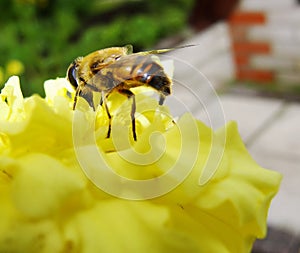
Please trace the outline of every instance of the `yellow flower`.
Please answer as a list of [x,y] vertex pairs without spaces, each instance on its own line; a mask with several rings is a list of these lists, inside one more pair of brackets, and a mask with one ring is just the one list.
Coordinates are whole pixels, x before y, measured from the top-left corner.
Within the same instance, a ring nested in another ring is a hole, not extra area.
[[24,71],[24,65],[18,60],[11,60],[7,63],[6,68],[6,74],[7,76],[18,75],[22,74]]
[[188,114],[183,115],[175,124],[166,107],[158,108],[155,101],[140,94],[137,95],[137,143],[132,140],[130,125],[130,102],[114,94],[108,103],[114,119],[112,123],[112,138],[106,139],[108,119],[101,107],[95,114],[81,98],[78,105],[81,110],[71,111],[74,92],[66,80],[62,78],[45,82],[46,99],[36,95],[23,99],[17,77],[11,77],[0,94],[0,252],[105,252],[149,252],[153,253],[182,252],[242,253],[249,252],[255,239],[264,237],[266,233],[266,218],[271,199],[277,193],[281,178],[278,173],[261,168],[251,158],[241,140],[235,123],[230,123],[225,127],[215,132]]

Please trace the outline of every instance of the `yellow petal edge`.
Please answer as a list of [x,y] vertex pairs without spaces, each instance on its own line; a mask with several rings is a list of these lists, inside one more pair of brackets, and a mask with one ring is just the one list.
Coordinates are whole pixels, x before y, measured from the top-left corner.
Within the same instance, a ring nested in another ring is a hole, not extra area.
[[[196,121],[201,147],[191,172],[180,185],[168,193],[153,199],[136,201],[118,198],[110,195],[95,186],[86,176],[76,158],[72,138],[72,98],[74,92],[64,77],[45,82],[46,99],[35,95],[23,99],[18,77],[14,76],[10,78],[0,94],[0,252],[14,252],[47,253],[59,252],[106,253],[131,252],[172,253],[176,252],[223,253],[242,253],[251,252],[252,245],[256,238],[263,238],[266,234],[266,222],[269,205],[279,188],[281,177],[278,173],[261,168],[249,155],[238,133],[236,122],[231,122],[225,127],[215,132],[199,121]],[[157,121],[151,120],[154,116],[146,111],[143,117],[145,124],[139,123],[137,131],[140,137],[136,144],[137,150],[143,150],[143,134],[147,139],[150,134],[158,129],[171,144],[166,150],[167,155],[148,166],[132,166],[112,151],[113,144],[105,138],[107,120],[99,111],[98,120],[97,142],[111,165],[120,165],[118,173],[136,179],[144,179],[154,175],[163,174],[168,163],[174,161],[178,155],[177,142],[179,137],[178,132],[173,129],[171,120],[162,117]],[[210,150],[212,139],[219,141],[226,133],[226,142],[223,155],[218,168],[207,183],[199,184]],[[148,107],[155,106],[149,99]]]

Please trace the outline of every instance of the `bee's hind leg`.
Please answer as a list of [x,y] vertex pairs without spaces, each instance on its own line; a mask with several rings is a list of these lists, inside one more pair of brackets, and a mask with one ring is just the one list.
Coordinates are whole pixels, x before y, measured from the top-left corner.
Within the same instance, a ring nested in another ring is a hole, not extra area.
[[104,104],[107,116],[108,116],[109,123],[108,127],[107,136],[106,138],[110,138],[111,130],[111,125],[112,117],[109,111],[109,109],[106,101],[106,97],[104,97],[104,99],[102,95],[101,98],[100,105]]
[[134,141],[137,141],[136,128],[135,116],[136,108],[136,102],[135,98],[134,93],[133,93],[129,90],[123,89],[119,89],[118,92],[126,96],[127,96],[128,99],[132,98],[132,102],[131,113],[132,128],[132,132]]
[[166,97],[164,96],[166,95],[160,94],[159,99],[159,105],[163,105]]

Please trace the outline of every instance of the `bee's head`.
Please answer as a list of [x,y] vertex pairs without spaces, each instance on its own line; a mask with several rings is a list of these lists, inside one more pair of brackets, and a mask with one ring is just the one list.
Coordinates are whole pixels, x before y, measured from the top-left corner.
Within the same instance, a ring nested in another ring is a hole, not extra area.
[[77,76],[77,67],[78,65],[76,60],[72,62],[69,67],[67,71],[67,78],[71,85],[76,89],[78,87]]

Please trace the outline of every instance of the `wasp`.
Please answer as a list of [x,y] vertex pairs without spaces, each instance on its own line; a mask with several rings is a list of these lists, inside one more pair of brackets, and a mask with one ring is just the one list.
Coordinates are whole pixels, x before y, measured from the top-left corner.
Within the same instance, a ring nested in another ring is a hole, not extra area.
[[171,79],[165,72],[163,68],[155,59],[153,55],[167,52],[174,49],[164,49],[133,53],[132,46],[128,45],[123,47],[114,47],[102,49],[91,53],[86,56],[76,58],[70,65],[67,71],[67,78],[71,84],[76,90],[73,106],[73,110],[75,110],[78,97],[84,98],[95,111],[95,106],[93,98],[93,92],[97,92],[101,93],[100,105],[104,105],[109,121],[107,136],[109,139],[111,132],[111,125],[112,117],[107,104],[107,99],[113,92],[117,92],[132,100],[131,113],[130,111],[131,118],[133,139],[137,141],[135,119],[136,105],[135,96],[131,89],[136,87],[143,86],[149,87],[155,90],[159,93],[159,105],[163,105],[166,96],[171,95]]

